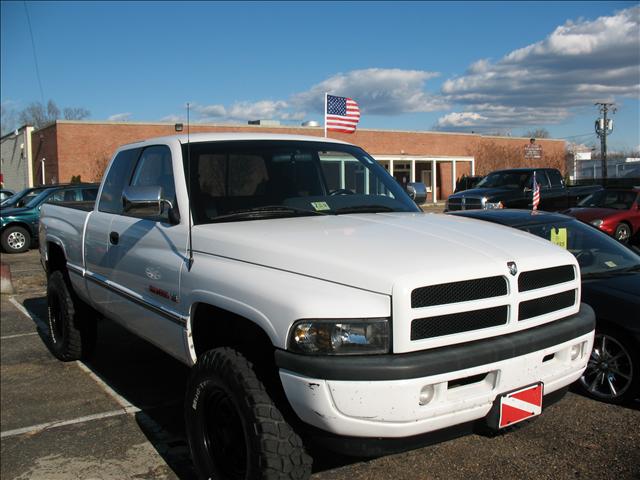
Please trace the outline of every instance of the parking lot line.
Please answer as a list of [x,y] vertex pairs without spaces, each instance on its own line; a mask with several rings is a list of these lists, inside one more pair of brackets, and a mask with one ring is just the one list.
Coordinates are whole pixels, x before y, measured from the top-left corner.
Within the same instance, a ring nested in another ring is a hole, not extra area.
[[26,434],[34,434],[45,430],[92,421],[116,416],[127,415],[135,411],[139,411],[135,406],[130,409],[120,409],[107,412],[89,415],[69,420],[49,422],[2,432],[0,432],[0,438],[4,439],[9,437]]
[[16,307],[21,313],[35,322],[38,327],[45,331],[49,328],[46,323],[36,315],[30,312],[12,296],[9,299],[10,303]]
[[30,332],[32,333],[27,333],[11,335],[4,336],[0,337],[0,340],[5,340],[10,339],[23,337],[30,336],[38,335],[38,333],[36,332]]

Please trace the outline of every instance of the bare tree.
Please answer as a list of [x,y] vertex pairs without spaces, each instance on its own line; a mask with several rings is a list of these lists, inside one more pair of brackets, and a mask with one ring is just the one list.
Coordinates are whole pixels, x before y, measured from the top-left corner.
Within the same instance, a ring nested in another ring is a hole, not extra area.
[[84,108],[79,107],[75,107],[71,108],[68,107],[63,109],[64,120],[82,120],[90,116],[90,111]]
[[537,138],[541,139],[546,138],[550,138],[550,134],[548,130],[544,128],[538,128],[536,129],[527,131],[525,135],[526,136],[530,138]]
[[[33,102],[18,114],[19,123],[32,125],[36,128],[40,128],[61,118],[61,111],[53,100],[49,100],[46,107],[40,102]],[[90,112],[86,109],[79,107],[68,107],[64,109],[64,119],[71,120],[80,120],[90,116]]]
[[16,129],[18,125],[17,124],[17,114],[15,110],[11,106],[3,104],[0,104],[0,131],[2,136]]

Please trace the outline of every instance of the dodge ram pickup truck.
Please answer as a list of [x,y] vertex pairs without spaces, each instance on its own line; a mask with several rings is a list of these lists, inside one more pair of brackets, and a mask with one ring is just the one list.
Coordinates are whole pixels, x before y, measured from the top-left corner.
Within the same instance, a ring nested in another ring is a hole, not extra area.
[[41,259],[48,275],[49,348],[65,362],[90,354],[95,342],[97,315],[114,321],[191,367],[183,405],[187,437],[196,471],[201,478],[307,478],[312,468],[306,441],[315,439],[359,453],[379,453],[383,445],[414,444],[415,440],[449,427],[471,425],[498,430],[535,416],[582,374],[593,346],[594,312],[580,301],[580,271],[575,256],[549,242],[509,228],[470,219],[423,213],[384,168],[358,146],[326,138],[281,135],[220,133],[165,137],[122,146],[115,154],[105,174],[95,205],[44,205],[40,228]]
[[579,201],[602,187],[598,185],[577,187],[567,187],[558,169],[544,168],[522,168],[516,169],[502,170],[491,172],[477,183],[474,188],[454,193],[448,197],[446,211],[454,211],[476,209],[511,208],[532,209],[534,177],[540,188],[540,210],[553,211],[565,210],[576,205]]

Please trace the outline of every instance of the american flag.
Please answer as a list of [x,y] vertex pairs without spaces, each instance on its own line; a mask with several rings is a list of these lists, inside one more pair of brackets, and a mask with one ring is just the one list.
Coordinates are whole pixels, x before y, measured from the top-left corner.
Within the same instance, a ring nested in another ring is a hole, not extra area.
[[325,118],[325,125],[327,130],[346,133],[354,133],[360,118],[360,113],[358,105],[355,101],[350,98],[327,95]]
[[533,197],[532,210],[537,210],[540,202],[540,185],[537,181],[536,176],[534,171],[533,180]]

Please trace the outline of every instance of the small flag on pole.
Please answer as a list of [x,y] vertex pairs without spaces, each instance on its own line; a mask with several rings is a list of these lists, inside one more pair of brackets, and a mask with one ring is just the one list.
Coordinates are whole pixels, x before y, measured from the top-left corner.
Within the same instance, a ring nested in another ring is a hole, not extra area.
[[325,94],[325,137],[327,130],[345,133],[354,133],[360,118],[359,104],[350,98],[345,97],[341,97]]
[[536,176],[534,170],[533,181],[533,193],[532,210],[537,210],[540,203],[540,185],[537,181]]

